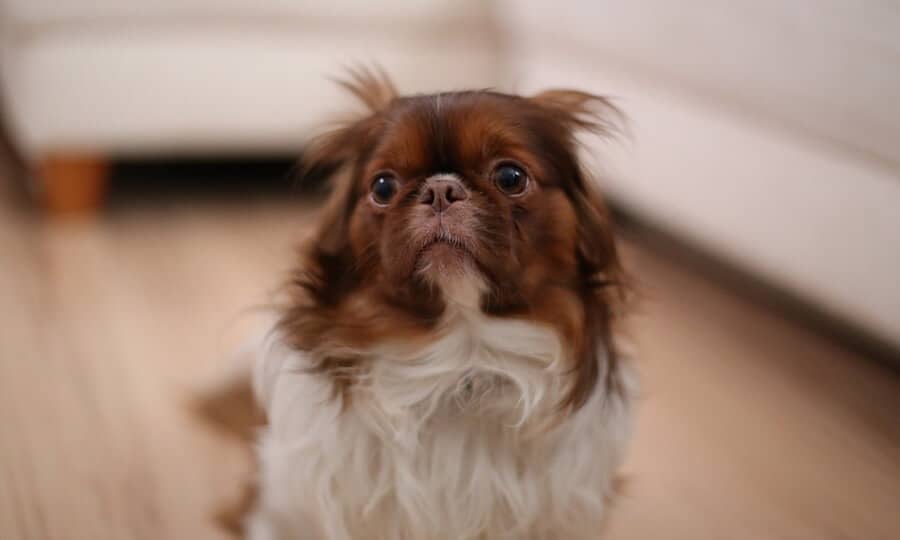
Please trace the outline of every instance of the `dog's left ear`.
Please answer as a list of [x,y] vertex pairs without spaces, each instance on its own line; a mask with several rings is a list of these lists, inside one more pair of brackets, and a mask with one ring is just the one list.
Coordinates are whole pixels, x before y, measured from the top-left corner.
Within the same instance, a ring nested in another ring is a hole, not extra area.
[[[577,409],[589,399],[598,383],[602,383],[608,392],[616,391],[618,354],[612,339],[612,325],[615,318],[618,304],[625,300],[626,288],[620,263],[610,214],[600,195],[594,182],[580,162],[578,135],[582,132],[591,132],[601,136],[611,136],[619,133],[624,122],[624,116],[607,98],[575,90],[548,90],[529,99],[539,106],[546,121],[553,126],[551,133],[557,156],[556,165],[566,180],[563,185],[578,217],[577,254],[582,292],[585,303],[585,330],[574,372],[575,381],[563,405]],[[607,351],[604,357],[597,356],[600,349]]]
[[564,152],[568,155],[570,163],[565,167],[568,178],[569,196],[579,218],[578,253],[584,277],[592,282],[599,281],[608,284],[619,281],[619,265],[609,212],[596,189],[595,183],[581,164],[578,155],[579,146],[577,138],[580,132],[589,132],[605,137],[610,137],[622,131],[624,116],[609,98],[576,90],[555,89],[542,92],[529,99],[538,105],[557,126]]

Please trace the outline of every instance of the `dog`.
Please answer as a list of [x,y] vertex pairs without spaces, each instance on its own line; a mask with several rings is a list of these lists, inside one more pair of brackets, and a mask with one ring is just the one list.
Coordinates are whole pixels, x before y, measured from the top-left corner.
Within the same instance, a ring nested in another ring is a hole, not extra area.
[[611,498],[630,432],[634,375],[617,337],[627,292],[609,214],[578,156],[580,132],[612,133],[621,114],[606,98],[572,90],[553,90],[527,97],[484,90],[401,96],[383,72],[358,71],[341,84],[364,104],[366,112],[317,139],[304,154],[304,174],[330,180],[333,186],[319,226],[301,252],[277,320],[254,352],[253,390],[267,421],[257,438],[258,486],[245,526],[249,540],[497,540],[575,540],[596,538]]

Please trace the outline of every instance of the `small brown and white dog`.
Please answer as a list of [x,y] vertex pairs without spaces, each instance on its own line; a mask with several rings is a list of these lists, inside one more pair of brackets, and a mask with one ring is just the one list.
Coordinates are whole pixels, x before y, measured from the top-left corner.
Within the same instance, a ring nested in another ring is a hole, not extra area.
[[488,539],[559,540],[596,538],[630,429],[630,375],[613,338],[623,292],[620,266],[608,214],[578,160],[576,134],[581,130],[607,131],[614,108],[603,98],[576,91],[549,91],[529,98],[483,90],[399,97],[385,76],[358,72],[345,86],[367,106],[367,114],[322,137],[307,154],[307,173],[332,177],[335,186],[319,229],[306,248],[288,289],[285,309],[257,353],[253,389],[268,419],[258,441],[259,495],[246,524],[250,540],[465,540]]

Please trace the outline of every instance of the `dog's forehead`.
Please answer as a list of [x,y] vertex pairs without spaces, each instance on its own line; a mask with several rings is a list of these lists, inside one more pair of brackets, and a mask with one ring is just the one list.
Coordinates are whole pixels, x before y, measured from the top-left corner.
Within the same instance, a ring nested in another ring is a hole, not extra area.
[[383,129],[372,156],[397,168],[453,168],[478,163],[505,149],[527,147],[532,138],[524,120],[526,108],[517,97],[494,94],[461,93],[445,93],[399,99],[386,115]]

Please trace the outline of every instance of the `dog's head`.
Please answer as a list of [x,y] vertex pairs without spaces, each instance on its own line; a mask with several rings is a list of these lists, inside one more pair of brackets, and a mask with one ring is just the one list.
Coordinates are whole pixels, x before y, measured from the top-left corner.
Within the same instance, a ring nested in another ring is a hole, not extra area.
[[[358,72],[345,86],[367,106],[366,114],[315,141],[303,158],[306,173],[334,177],[334,188],[322,221],[296,277],[297,293],[282,323],[294,346],[308,350],[329,342],[362,347],[386,338],[424,336],[452,309],[476,309],[490,316],[528,319],[553,327],[571,351],[574,382],[567,404],[577,407],[588,397],[607,367],[600,362],[614,362],[614,353],[602,360],[595,355],[599,345],[611,352],[610,331],[614,304],[620,291],[620,269],[608,215],[578,160],[576,134],[581,130],[607,132],[618,111],[604,98],[576,91],[558,90],[525,97],[481,90],[400,97],[386,78]],[[347,369],[346,360],[335,359],[329,369]]]

